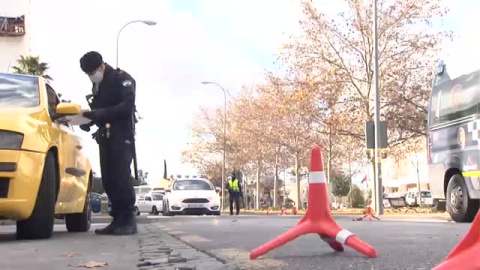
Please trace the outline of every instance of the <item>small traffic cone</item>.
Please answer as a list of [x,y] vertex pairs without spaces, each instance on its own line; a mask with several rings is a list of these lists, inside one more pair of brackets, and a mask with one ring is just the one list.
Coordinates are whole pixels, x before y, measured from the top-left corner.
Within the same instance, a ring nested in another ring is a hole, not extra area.
[[282,207],[281,210],[281,215],[285,215],[286,214],[285,207]]
[[268,207],[266,214],[267,215],[269,215],[270,209]]
[[298,211],[297,213],[297,209],[296,206],[293,206],[292,213],[293,215],[297,215]]
[[311,165],[309,177],[309,181],[308,208],[306,214],[296,226],[273,240],[251,251],[250,255],[250,259],[255,259],[284,244],[302,235],[312,233],[318,234],[320,238],[329,244],[331,248],[337,251],[344,251],[343,243],[349,246],[369,257],[377,257],[377,252],[374,247],[362,241],[350,232],[340,227],[332,218],[329,207],[327,189],[321,154],[321,150],[319,146],[315,145],[312,149],[311,154]]
[[367,213],[361,217],[357,218],[353,218],[353,221],[361,221],[365,218],[368,218],[369,221],[372,221],[372,217],[373,218],[377,220],[381,220],[379,218],[374,215],[372,210],[371,203],[371,199],[368,199],[367,204]]
[[475,270],[480,269],[480,211],[478,211],[475,220],[472,225],[469,231],[456,247],[451,251],[442,263],[432,270],[454,270],[458,269],[467,270]]

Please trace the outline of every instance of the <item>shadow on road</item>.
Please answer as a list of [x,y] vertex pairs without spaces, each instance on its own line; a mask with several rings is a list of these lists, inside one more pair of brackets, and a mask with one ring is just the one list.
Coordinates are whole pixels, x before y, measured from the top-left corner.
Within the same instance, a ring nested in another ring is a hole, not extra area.
[[47,239],[29,240],[18,240],[16,239],[16,235],[13,231],[13,233],[0,233],[0,244],[11,242],[22,243],[31,242],[48,241],[54,238],[55,239],[65,240],[66,239],[72,239],[76,238],[80,235],[85,234],[92,234],[92,232],[76,233],[72,233],[64,231],[54,231],[54,232],[51,238]]

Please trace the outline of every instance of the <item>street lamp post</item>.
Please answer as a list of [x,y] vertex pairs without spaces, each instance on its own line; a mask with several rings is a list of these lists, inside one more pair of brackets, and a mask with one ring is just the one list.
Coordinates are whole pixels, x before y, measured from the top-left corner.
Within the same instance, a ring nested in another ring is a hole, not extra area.
[[153,26],[157,24],[155,21],[143,20],[134,20],[125,24],[119,31],[117,35],[117,41],[116,46],[117,44],[116,51],[116,65],[117,69],[119,67],[118,62],[119,64],[119,37],[123,29],[127,26],[134,23],[143,23],[150,26]]
[[[120,67],[119,66],[118,64],[119,54],[119,38],[122,31],[125,27],[131,24],[136,23],[143,23],[147,25],[152,26],[158,24],[154,21],[144,20],[134,20],[125,24],[119,31],[117,35],[116,48],[116,68]],[[139,180],[138,173],[138,164],[137,160],[135,143],[135,139],[133,139],[133,158],[134,168],[135,180],[137,181]],[[133,112],[132,119],[132,126],[134,135],[135,137],[135,112]]]
[[374,0],[374,10],[373,12],[374,18],[374,78],[375,98],[374,96],[375,104],[375,117],[374,121],[375,131],[375,173],[377,182],[375,194],[376,192],[376,209],[378,215],[383,215],[383,199],[382,192],[383,194],[381,171],[381,164],[379,152],[381,144],[380,131],[380,104],[379,81],[379,71],[378,60],[379,56],[378,47],[378,27],[377,4],[377,0]]
[[224,95],[224,115],[223,136],[224,136],[223,143],[223,156],[222,177],[222,189],[221,187],[222,192],[222,196],[221,200],[222,200],[221,206],[222,212],[224,209],[224,194],[225,182],[226,152],[226,122],[227,118],[226,105],[226,91],[219,83],[205,81],[201,83],[204,84],[213,84],[219,87],[223,91]]

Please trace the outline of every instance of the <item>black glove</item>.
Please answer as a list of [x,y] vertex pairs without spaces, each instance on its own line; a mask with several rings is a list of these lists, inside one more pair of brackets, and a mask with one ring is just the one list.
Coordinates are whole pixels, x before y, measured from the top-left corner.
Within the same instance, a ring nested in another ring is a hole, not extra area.
[[93,121],[96,117],[96,111],[94,110],[90,111],[83,112],[82,116],[89,119]]
[[86,132],[90,132],[90,124],[82,124],[84,125],[80,125],[80,129]]

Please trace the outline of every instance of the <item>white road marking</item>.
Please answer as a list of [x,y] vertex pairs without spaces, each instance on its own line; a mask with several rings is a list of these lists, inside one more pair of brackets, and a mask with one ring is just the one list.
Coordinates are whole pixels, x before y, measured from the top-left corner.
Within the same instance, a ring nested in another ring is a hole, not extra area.
[[387,221],[404,222],[413,222],[430,223],[447,223],[452,222],[448,220],[434,219],[396,219],[382,218],[381,221]]
[[179,237],[182,241],[190,243],[208,242],[211,242],[211,240],[207,239],[197,235],[184,235]]

